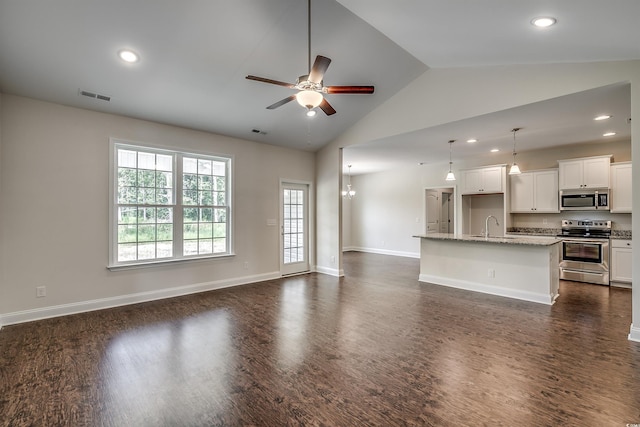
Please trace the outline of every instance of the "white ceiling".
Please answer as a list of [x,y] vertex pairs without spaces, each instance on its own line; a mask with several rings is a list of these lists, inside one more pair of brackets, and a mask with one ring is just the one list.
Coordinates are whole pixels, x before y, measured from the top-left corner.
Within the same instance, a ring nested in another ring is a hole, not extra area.
[[[640,59],[640,0],[526,0],[486,0],[478,3],[465,0],[312,0],[312,57],[320,53],[334,60],[325,75],[325,85],[375,85],[374,95],[327,95],[338,113],[328,118],[321,113],[313,119],[305,118],[303,109],[293,102],[271,111],[265,107],[293,93],[287,88],[244,79],[249,74],[290,82],[307,72],[307,2],[303,0],[135,0],[0,0],[0,91],[85,108],[197,129],[256,141],[314,151],[327,144],[430,67],[458,67],[510,64]],[[587,101],[595,109],[604,96],[624,95],[622,87],[562,100],[556,110],[551,103],[536,111],[535,106],[491,115],[370,144],[369,162],[374,163],[374,150],[384,153],[384,144],[405,144],[410,151],[413,141],[434,141],[427,161],[435,161],[440,154],[448,155],[446,139],[463,139],[465,131],[475,133],[481,141],[503,143],[511,138],[511,127],[524,127],[517,139],[526,149],[528,134],[547,132],[545,140],[571,143],[566,138],[584,128],[584,116],[569,114],[580,106],[588,116]],[[554,15],[558,25],[542,31],[528,24],[537,15]],[[115,54],[121,48],[133,48],[142,58],[134,65],[121,63]],[[77,95],[81,89],[113,97],[109,103]],[[547,122],[536,114],[551,110],[555,112]],[[619,106],[626,100],[609,100]],[[523,122],[525,112],[532,122]],[[625,118],[622,112],[615,119]]]

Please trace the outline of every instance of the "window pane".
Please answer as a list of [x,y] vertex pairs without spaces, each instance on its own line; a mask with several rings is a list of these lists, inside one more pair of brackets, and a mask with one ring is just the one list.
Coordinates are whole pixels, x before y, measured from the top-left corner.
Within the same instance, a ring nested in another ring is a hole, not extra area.
[[218,239],[214,239],[213,242],[213,252],[216,253],[224,253],[227,251],[226,244],[226,239],[222,238]]
[[133,204],[137,203],[137,188],[133,187],[123,187],[118,189],[118,198],[117,202],[120,204]]
[[198,186],[199,190],[212,190],[213,188],[213,179],[211,176],[207,176],[199,175]]
[[129,261],[133,261],[137,259],[137,244],[118,244],[118,261],[121,262]]
[[137,167],[140,169],[149,169],[154,170],[155,168],[155,159],[156,155],[154,153],[138,152],[138,163]]
[[158,154],[156,157],[156,169],[162,171],[169,171],[169,172],[173,170],[173,156],[169,155],[162,155]]
[[220,237],[226,237],[226,224],[224,223],[214,223],[213,226],[213,237],[219,238]]
[[183,188],[187,190],[197,190],[197,179],[198,175],[196,174],[183,174]]
[[184,224],[183,229],[183,238],[186,239],[197,239],[198,237],[198,228],[197,224]]
[[198,242],[198,248],[199,254],[209,254],[213,252],[213,243],[211,239],[200,239]]
[[183,193],[183,204],[186,205],[197,205],[198,199],[198,194],[197,190],[185,190]]
[[138,259],[152,259],[156,257],[155,250],[155,243],[140,243],[142,244],[138,244]]
[[137,226],[133,225],[118,225],[118,243],[128,243],[137,241]]
[[197,208],[184,208],[183,211],[183,220],[185,223],[192,222],[197,222],[199,217],[198,212],[199,214],[199,209]]
[[201,238],[212,238],[213,236],[213,229],[212,224],[208,223],[200,223],[199,226],[198,237]]
[[121,187],[136,186],[137,180],[137,173],[136,169],[128,168],[118,168],[118,186]]
[[138,209],[138,222],[141,223],[155,223],[155,208],[147,208],[143,207]]
[[156,186],[159,188],[172,188],[173,186],[172,178],[173,174],[171,172],[167,172],[157,171],[156,174]]
[[172,241],[173,239],[173,224],[161,224],[157,226],[157,240],[166,242],[167,241]]
[[135,151],[120,149],[118,151],[118,166],[123,167],[136,168],[137,164],[136,161],[137,157],[137,153]]
[[226,179],[222,177],[215,177],[214,179],[215,181],[214,190],[223,191],[227,190],[226,189]]
[[222,162],[214,161],[213,164],[213,175],[222,176],[226,176],[226,162]]
[[153,225],[142,225],[138,226],[138,242],[152,242],[156,240],[156,228],[155,224]]
[[198,253],[198,244],[197,240],[185,240],[183,243],[183,254],[186,256],[193,255],[197,255]]
[[197,174],[198,170],[197,169],[197,160],[193,158],[189,158],[185,157],[183,160],[183,173],[188,174]]
[[173,246],[172,242],[159,242],[156,249],[157,251],[157,257],[160,258],[168,258],[173,256]]
[[202,159],[198,159],[198,174],[211,175],[212,173],[212,162],[209,160]]

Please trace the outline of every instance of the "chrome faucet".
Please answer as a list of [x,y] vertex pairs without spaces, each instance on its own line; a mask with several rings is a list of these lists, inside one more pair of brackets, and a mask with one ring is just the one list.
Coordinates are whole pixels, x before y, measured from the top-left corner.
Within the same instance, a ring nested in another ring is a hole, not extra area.
[[489,219],[492,218],[495,220],[496,226],[498,226],[500,225],[496,217],[492,215],[488,215],[485,221],[485,238],[489,238]]

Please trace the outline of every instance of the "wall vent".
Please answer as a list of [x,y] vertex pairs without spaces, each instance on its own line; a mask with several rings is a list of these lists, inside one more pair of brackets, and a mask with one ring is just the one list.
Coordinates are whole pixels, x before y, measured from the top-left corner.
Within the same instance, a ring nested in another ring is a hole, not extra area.
[[84,90],[79,89],[79,95],[87,97],[104,101],[109,102],[110,102],[111,98],[111,96],[104,95]]

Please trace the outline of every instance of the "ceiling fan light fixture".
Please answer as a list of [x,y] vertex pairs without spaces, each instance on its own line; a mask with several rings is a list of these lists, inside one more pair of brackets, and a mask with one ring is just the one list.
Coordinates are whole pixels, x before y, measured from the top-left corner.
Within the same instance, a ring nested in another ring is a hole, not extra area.
[[321,93],[315,91],[309,90],[302,90],[296,94],[296,99],[299,104],[304,107],[310,110],[314,108],[318,107],[323,100],[324,99]]
[[317,113],[316,110],[312,109],[309,109],[306,113],[307,117],[312,117],[316,116]]

